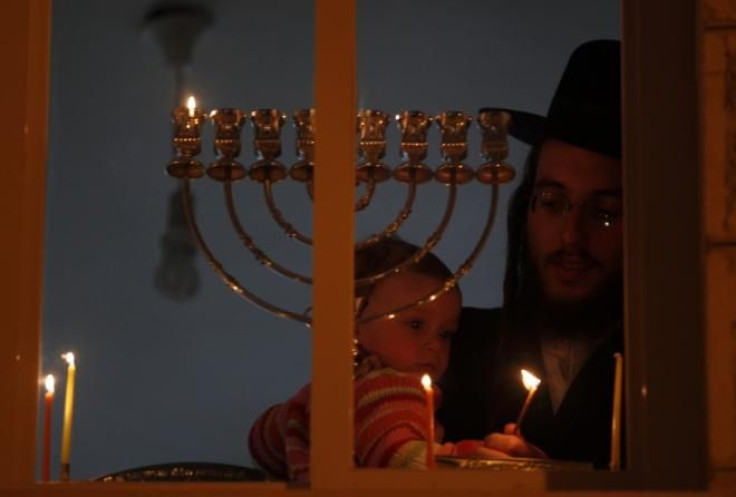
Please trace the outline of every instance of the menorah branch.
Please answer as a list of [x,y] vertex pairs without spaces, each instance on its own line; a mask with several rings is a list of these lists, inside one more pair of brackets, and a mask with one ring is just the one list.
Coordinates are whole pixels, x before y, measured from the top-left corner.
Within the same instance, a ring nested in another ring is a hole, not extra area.
[[287,221],[281,211],[276,205],[273,195],[271,181],[264,181],[263,186],[264,194],[269,211],[275,221],[285,232],[288,236],[301,242],[308,245],[312,245],[313,243],[312,239],[298,231],[294,226]]
[[210,266],[226,285],[237,294],[246,300],[278,316],[304,323],[308,325],[311,323],[311,319],[307,316],[283,309],[266,301],[249,291],[239,283],[237,279],[224,270],[223,266],[214,256],[207,245],[202,236],[193,215],[191,207],[191,200],[190,179],[182,179],[182,186],[184,210],[187,222],[197,245]]
[[232,182],[224,182],[223,187],[227,210],[234,230],[245,247],[255,256],[259,263],[290,279],[298,281],[302,283],[311,285],[313,282],[312,278],[292,271],[274,261],[254,243],[253,239],[249,236],[243,227],[234,205],[232,191]]
[[455,287],[460,279],[469,272],[486,243],[489,236],[492,230],[497,210],[498,192],[498,185],[494,183],[491,187],[491,198],[489,204],[489,210],[485,225],[474,248],[464,263],[460,265],[459,269],[439,287],[430,293],[413,302],[403,305],[382,313],[377,313],[360,317],[355,321],[358,323],[363,323],[379,319],[390,318],[401,312],[427,303],[433,301],[441,295]]
[[370,205],[372,199],[375,192],[376,184],[375,180],[372,176],[368,178],[366,184],[366,189],[364,193],[356,202],[355,208],[355,212],[359,212],[363,210]]
[[380,242],[397,232],[403,223],[407,220],[411,213],[412,208],[416,195],[416,182],[411,182],[409,185],[409,190],[403,207],[395,218],[384,230],[365,239],[355,245],[355,249],[358,250],[365,248]]
[[387,270],[365,278],[357,279],[355,283],[356,287],[360,287],[374,284],[383,279],[391,275],[396,274],[419,261],[437,245],[441,239],[449,223],[453,213],[456,202],[456,194],[457,188],[455,184],[449,184],[450,189],[444,214],[436,230],[432,233],[419,251],[393,267]]

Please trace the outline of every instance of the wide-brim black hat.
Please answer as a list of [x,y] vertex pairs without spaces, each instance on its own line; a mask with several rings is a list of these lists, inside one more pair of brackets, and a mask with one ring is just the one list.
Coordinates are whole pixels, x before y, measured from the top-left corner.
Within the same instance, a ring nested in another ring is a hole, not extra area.
[[512,118],[508,133],[527,144],[535,145],[546,139],[555,139],[617,159],[621,158],[621,91],[620,42],[616,40],[594,40],[582,44],[571,55],[552,100],[546,117],[527,112],[510,109],[501,109],[508,111]]

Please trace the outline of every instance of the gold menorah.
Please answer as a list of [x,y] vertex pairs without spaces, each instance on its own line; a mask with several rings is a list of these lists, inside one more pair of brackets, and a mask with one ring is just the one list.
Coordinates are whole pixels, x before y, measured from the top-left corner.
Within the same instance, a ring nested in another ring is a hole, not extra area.
[[[420,260],[438,244],[451,220],[457,197],[457,187],[475,180],[489,187],[490,199],[485,225],[474,247],[466,259],[441,286],[416,301],[379,314],[360,316],[360,322],[389,317],[409,308],[431,301],[455,286],[462,277],[469,272],[491,233],[496,215],[499,185],[511,181],[516,173],[505,161],[509,151],[507,133],[511,118],[506,111],[488,108],[479,111],[476,120],[482,134],[480,154],[484,162],[475,168],[464,163],[468,153],[467,133],[473,122],[471,115],[458,111],[445,111],[434,117],[417,110],[401,111],[395,118],[401,134],[400,153],[403,162],[393,168],[383,161],[386,154],[386,137],[390,116],[381,110],[361,110],[357,117],[357,131],[359,138],[356,184],[364,187],[364,193],[356,200],[354,211],[360,212],[370,205],[378,184],[393,179],[409,186],[403,207],[383,230],[356,243],[355,249],[365,248],[395,234],[410,216],[419,185],[435,179],[449,188],[445,210],[436,228],[415,254],[388,270],[355,280],[356,287],[375,284],[382,279],[401,271]],[[236,160],[242,149],[241,133],[247,114],[237,108],[221,108],[208,113],[198,107],[191,97],[187,106],[176,107],[172,114],[175,127],[173,142],[177,152],[165,169],[170,176],[181,180],[185,215],[197,245],[212,268],[229,288],[245,299],[274,314],[310,325],[310,313],[286,310],[263,299],[244,287],[215,257],[201,234],[192,211],[191,182],[206,175],[223,185],[226,208],[235,232],[244,245],[262,265],[286,277],[308,285],[313,283],[312,278],[278,264],[259,248],[244,228],[234,206],[232,187],[234,182],[249,179],[262,185],[268,210],[275,221],[291,239],[312,246],[312,239],[294,228],[283,215],[274,201],[272,186],[287,178],[305,184],[309,197],[313,200],[314,148],[317,137],[315,109],[301,109],[294,112],[293,123],[296,129],[296,150],[298,161],[288,168],[278,160],[282,152],[281,131],[287,119],[286,115],[277,109],[255,109],[248,114],[254,130],[253,148],[256,160],[248,168]],[[201,128],[209,119],[215,125],[214,148],[218,157],[206,167],[196,158],[201,152]],[[440,147],[443,163],[434,170],[424,163],[428,150],[427,133],[434,122],[442,134]]]

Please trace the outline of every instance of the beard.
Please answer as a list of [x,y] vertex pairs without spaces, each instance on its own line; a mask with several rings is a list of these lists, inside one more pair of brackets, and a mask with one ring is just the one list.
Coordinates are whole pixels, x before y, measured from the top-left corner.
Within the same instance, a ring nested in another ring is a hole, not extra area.
[[621,271],[603,281],[590,295],[577,300],[563,300],[550,298],[545,292],[543,283],[539,269],[531,260],[527,260],[525,275],[522,282],[522,290],[519,296],[519,310],[527,314],[526,318],[536,327],[556,336],[570,338],[600,330],[606,330],[623,320],[623,278]]

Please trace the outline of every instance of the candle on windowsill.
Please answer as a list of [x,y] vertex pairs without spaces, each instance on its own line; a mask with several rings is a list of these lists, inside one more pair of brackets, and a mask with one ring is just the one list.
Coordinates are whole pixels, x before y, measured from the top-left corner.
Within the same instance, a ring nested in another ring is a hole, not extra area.
[[47,482],[50,480],[50,460],[51,438],[51,419],[52,407],[55,389],[55,380],[54,376],[49,374],[45,378],[45,386],[46,390],[45,397],[44,422],[43,444],[42,461],[42,481]]
[[434,446],[435,433],[434,412],[434,391],[432,385],[432,380],[428,374],[423,374],[421,381],[425,391],[427,400],[426,403],[426,413],[428,430],[427,439],[426,464],[427,468],[431,469],[435,468]]
[[620,453],[621,439],[622,391],[623,361],[621,353],[614,354],[615,368],[613,398],[613,407],[611,427],[611,443],[610,462],[609,467],[611,471],[616,471],[620,469],[620,461],[621,457]]
[[63,481],[68,481],[70,476],[70,462],[71,440],[71,435],[73,415],[76,372],[75,357],[71,351],[61,356],[68,362],[66,385],[65,388],[65,396],[63,425],[61,455],[61,468],[60,479]]
[[526,399],[520,412],[515,424],[516,426],[516,432],[519,436],[521,433],[520,426],[527,411],[535,393],[541,381],[531,373],[523,369],[521,371],[522,381],[524,386],[528,392]]

